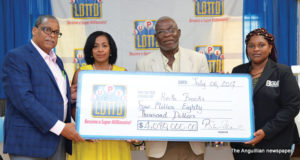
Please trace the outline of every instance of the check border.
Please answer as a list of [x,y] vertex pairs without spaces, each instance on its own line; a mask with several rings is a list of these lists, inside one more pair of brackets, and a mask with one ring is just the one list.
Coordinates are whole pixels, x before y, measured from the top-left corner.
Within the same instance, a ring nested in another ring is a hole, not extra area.
[[[200,73],[176,73],[154,72],[134,72],[102,71],[82,71],[79,73],[78,84],[78,90],[76,112],[76,128],[79,133],[83,138],[88,139],[99,139],[122,140],[135,139],[139,140],[160,141],[208,141],[241,142],[248,141],[253,139],[254,127],[254,118],[253,120],[254,115],[253,110],[252,95],[252,79],[250,75],[246,74],[218,74],[212,73],[208,74]],[[238,138],[208,137],[210,138],[204,137],[181,137],[161,136],[162,137],[156,136],[131,136],[101,135],[90,133],[92,134],[84,134],[79,131],[81,127],[79,123],[81,119],[80,115],[81,111],[81,107],[80,107],[83,96],[81,93],[83,89],[82,83],[81,83],[84,75],[92,75],[90,74],[115,75],[120,75],[120,76],[124,75],[153,76],[190,76],[195,77],[193,76],[210,77],[246,77],[249,81],[249,99],[250,105],[249,103],[250,111],[250,128],[251,136],[244,138]]]

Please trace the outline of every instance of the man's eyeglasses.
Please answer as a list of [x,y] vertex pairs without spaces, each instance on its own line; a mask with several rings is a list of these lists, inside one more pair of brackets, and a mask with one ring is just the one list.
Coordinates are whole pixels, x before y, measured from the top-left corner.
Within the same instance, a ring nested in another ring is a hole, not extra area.
[[179,30],[176,28],[170,28],[166,30],[158,30],[157,33],[158,36],[163,36],[167,34],[168,33],[176,34],[175,33]]
[[[58,31],[54,31],[49,27],[40,27],[40,28],[45,34],[50,35],[53,33],[54,33],[54,35],[58,37],[59,39],[62,35],[63,34]],[[39,28],[38,26],[37,28]]]

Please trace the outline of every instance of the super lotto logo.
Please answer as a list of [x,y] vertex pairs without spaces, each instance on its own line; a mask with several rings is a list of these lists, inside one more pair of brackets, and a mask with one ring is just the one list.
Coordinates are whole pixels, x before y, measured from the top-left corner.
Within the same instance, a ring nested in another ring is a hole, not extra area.
[[72,17],[76,19],[100,19],[102,16],[102,0],[71,0],[72,8]]
[[92,110],[92,116],[94,117],[109,118],[125,118],[126,116],[126,100],[127,102],[126,96],[127,98],[126,91],[126,87],[124,86],[110,85],[95,85],[93,88],[93,96],[92,101],[93,105]]
[[194,4],[195,16],[198,17],[207,17],[218,16],[222,16],[224,13],[224,0],[194,0]]
[[134,31],[135,45],[135,49],[143,50],[152,49],[158,49],[159,47],[157,42],[154,36],[155,32],[155,28],[154,27],[156,23],[156,20],[138,20],[134,21]]
[[74,67],[75,71],[81,67],[81,66],[85,66],[86,64],[86,60],[85,62],[84,56],[83,49],[74,49]]
[[208,62],[209,68],[210,73],[216,73],[223,72],[224,70],[224,61],[223,46],[219,45],[211,46],[200,45],[202,46],[197,46],[196,45],[195,50],[201,54],[205,54]]

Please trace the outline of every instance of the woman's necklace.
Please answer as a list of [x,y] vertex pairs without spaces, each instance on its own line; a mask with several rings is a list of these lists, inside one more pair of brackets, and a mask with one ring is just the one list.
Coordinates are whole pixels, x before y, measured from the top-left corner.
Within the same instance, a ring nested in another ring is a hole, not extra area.
[[261,74],[263,72],[259,72],[254,74],[252,73],[250,73],[252,77],[254,77]]
[[254,64],[256,65],[252,64],[250,67],[250,73],[252,77],[252,79],[257,78],[259,78],[263,72],[266,65],[267,61],[265,61],[259,64]]
[[250,72],[252,79],[259,78],[263,72],[264,71],[259,71],[255,73],[253,73],[252,71]]
[[[112,66],[113,65],[109,64],[108,70],[111,70]],[[95,65],[93,63],[92,67],[93,65],[93,70],[97,70]]]

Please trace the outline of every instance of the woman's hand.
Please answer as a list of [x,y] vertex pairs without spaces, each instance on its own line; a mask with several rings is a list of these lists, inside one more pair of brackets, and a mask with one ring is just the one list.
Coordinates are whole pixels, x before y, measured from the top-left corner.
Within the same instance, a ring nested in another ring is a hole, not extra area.
[[133,139],[129,140],[127,140],[127,142],[132,144],[133,146],[137,147],[142,145],[146,142],[142,141]]
[[95,143],[99,141],[100,140],[92,139],[86,139],[87,142],[90,142]]
[[263,130],[262,129],[258,129],[260,130],[257,130],[254,134],[255,137],[250,141],[244,143],[246,144],[250,144],[254,145],[260,142],[265,136],[265,134]]
[[71,99],[72,103],[75,103],[77,98],[77,84],[73,84],[71,87]]
[[125,140],[129,143],[139,143],[141,141],[138,140],[133,139],[129,140]]

